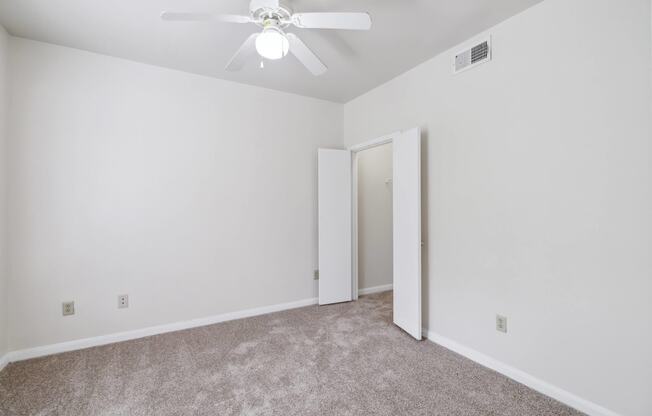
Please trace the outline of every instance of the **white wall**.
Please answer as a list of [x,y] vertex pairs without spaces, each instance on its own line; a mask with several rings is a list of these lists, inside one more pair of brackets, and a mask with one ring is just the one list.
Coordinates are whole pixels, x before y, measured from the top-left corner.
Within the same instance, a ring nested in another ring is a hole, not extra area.
[[[652,223],[652,145],[650,123],[650,0],[548,0],[491,29],[494,45],[494,62],[456,76],[451,74],[451,52],[445,53],[345,105],[344,129],[347,146],[403,129],[421,125],[424,133],[424,236],[427,242],[424,254],[424,322],[430,330],[497,359],[588,400],[625,415],[652,415]],[[507,315],[509,334],[495,332],[495,313]]]
[[358,288],[363,289],[392,284],[392,271],[393,267],[392,256],[392,184],[384,182],[392,177],[392,144],[387,144],[365,150],[357,154],[358,168]]
[[7,109],[6,105],[8,46],[9,37],[4,28],[0,25],[0,369],[3,356],[7,350],[7,304],[8,300],[7,289],[7,271],[8,273],[6,250],[6,240],[7,236],[6,231],[6,163],[6,131]]
[[[10,110],[13,115],[9,130],[10,184],[10,309],[9,344],[13,350],[207,316],[255,307],[316,297],[312,272],[316,265],[316,147],[341,146],[342,105],[194,75],[12,37],[10,45]],[[61,301],[75,300],[76,316],[61,317]],[[130,308],[117,310],[117,295],[130,295]]]

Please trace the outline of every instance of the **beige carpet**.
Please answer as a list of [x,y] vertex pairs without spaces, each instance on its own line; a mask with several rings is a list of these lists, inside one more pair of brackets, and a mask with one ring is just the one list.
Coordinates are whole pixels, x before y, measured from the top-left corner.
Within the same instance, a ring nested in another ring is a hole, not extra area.
[[580,413],[428,341],[417,342],[391,324],[391,292],[360,298],[357,302],[320,307],[309,307],[188,330],[11,364],[0,375],[0,415],[347,415],[576,415]]

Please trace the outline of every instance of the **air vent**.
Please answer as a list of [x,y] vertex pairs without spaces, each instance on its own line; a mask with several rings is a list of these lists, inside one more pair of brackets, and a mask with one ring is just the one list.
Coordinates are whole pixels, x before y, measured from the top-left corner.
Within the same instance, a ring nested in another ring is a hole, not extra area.
[[491,60],[491,41],[489,37],[469,49],[467,49],[455,55],[453,72],[458,73],[464,71]]

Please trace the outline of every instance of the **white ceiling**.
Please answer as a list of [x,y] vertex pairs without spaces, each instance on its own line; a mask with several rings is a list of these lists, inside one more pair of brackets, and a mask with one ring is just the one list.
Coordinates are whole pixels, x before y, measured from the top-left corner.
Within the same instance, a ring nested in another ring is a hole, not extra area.
[[267,63],[263,71],[254,59],[241,73],[224,72],[224,66],[246,37],[258,29],[254,24],[198,23],[163,22],[158,17],[162,10],[248,14],[248,0],[0,0],[0,23],[13,35],[209,76],[340,102],[345,102],[387,81],[430,58],[542,0],[291,0],[288,4],[296,11],[367,11],[372,15],[373,26],[370,32],[292,29],[330,68],[325,75],[314,77],[291,56],[279,61]]

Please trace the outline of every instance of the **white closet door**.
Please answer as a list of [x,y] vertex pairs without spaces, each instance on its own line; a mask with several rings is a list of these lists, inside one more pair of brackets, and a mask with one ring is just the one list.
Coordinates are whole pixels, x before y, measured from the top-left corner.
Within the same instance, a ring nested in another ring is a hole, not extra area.
[[319,305],[350,301],[352,300],[351,284],[352,280],[352,219],[351,180],[351,153],[347,150],[318,149],[318,208],[319,256]]
[[393,141],[393,294],[393,309],[394,323],[418,340],[422,339],[421,315],[421,184],[420,129],[416,128],[404,132]]

